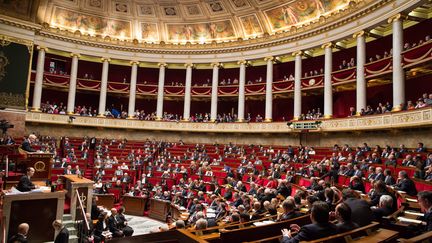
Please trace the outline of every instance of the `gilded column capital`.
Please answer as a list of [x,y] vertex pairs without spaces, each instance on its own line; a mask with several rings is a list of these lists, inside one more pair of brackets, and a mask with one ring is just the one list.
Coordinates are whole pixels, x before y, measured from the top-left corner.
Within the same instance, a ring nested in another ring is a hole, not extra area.
[[109,57],[101,57],[101,61],[103,62],[107,61],[108,63],[112,61],[111,60]]
[[44,46],[39,45],[38,47],[37,45],[37,50],[44,50],[45,52],[48,51],[48,48]]
[[248,65],[249,63],[249,61],[245,60],[240,60],[236,63],[239,65],[243,64],[244,65]]
[[133,60],[135,61],[130,61],[130,65],[133,65],[131,66],[136,65],[138,66],[139,65],[139,61],[137,61]]
[[365,36],[366,32],[365,34],[365,31],[362,30],[362,31],[357,32],[353,34],[353,38],[357,38],[363,36]]
[[404,21],[402,20],[406,19],[407,16],[404,15],[400,13],[397,14],[391,17],[386,21],[390,24],[394,22],[399,20]]
[[209,65],[214,68],[215,66],[219,68],[223,67],[223,63],[218,62],[214,62]]
[[293,52],[292,55],[293,56],[303,56],[304,52],[302,51],[295,51],[297,52]]
[[80,54],[78,53],[70,53],[71,58],[72,57],[75,57],[80,58]]
[[188,67],[193,68],[194,66],[194,64],[192,63],[186,63],[183,65],[187,68],[190,68]]
[[335,45],[331,42],[329,42],[324,44],[320,47],[323,49],[329,48],[333,48],[334,46]]
[[276,59],[272,56],[268,56],[270,57],[265,57],[264,60],[265,61],[267,62],[275,60]]
[[163,67],[167,67],[169,65],[166,63],[159,63],[157,64],[159,68]]

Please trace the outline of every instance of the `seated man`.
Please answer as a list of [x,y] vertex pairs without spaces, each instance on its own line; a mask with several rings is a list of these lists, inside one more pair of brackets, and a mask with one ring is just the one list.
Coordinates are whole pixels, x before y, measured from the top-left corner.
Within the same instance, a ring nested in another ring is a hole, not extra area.
[[111,232],[113,237],[122,237],[124,236],[123,231],[120,230],[118,226],[117,217],[117,210],[116,208],[112,208],[111,211],[111,216],[108,217],[108,228],[110,232]]
[[352,214],[351,209],[346,203],[339,203],[336,207],[335,212],[338,223],[336,226],[338,227],[339,233],[350,231],[359,227],[358,224],[357,224],[352,221],[351,214]]
[[128,227],[128,222],[124,214],[125,209],[123,206],[119,208],[118,213],[116,216],[117,222],[117,224],[120,230],[122,230],[125,236],[132,236],[132,235],[134,231],[129,225]]
[[378,207],[372,207],[372,211],[374,220],[377,221],[381,221],[382,219],[382,217],[387,216],[393,213],[393,198],[389,195],[382,195],[380,198],[379,202]]
[[26,171],[26,175],[24,175],[21,177],[17,186],[17,190],[24,192],[30,191],[33,189],[37,188],[31,181],[31,177],[34,175],[35,171],[36,170],[32,167],[28,167]]
[[428,231],[432,231],[432,191],[423,191],[418,194],[418,202],[420,206],[422,212],[424,212],[424,216],[420,219],[426,222],[426,226],[424,227],[423,231],[427,232]]
[[303,214],[295,210],[296,208],[295,202],[289,198],[282,203],[282,207],[284,211],[284,213],[280,215],[279,219],[280,221],[285,220],[296,218],[302,216]]
[[408,176],[407,172],[402,170],[402,171],[399,172],[398,177],[398,182],[395,186],[395,190],[403,191],[407,193],[408,195],[412,196],[416,196],[417,194],[417,190],[414,183]]
[[[282,232],[283,236],[282,243],[297,243],[301,241],[308,241],[317,239],[329,236],[338,233],[337,226],[329,222],[329,209],[328,204],[324,202],[319,201],[314,203],[312,207],[310,216],[312,224],[305,225],[301,227],[295,224],[290,225],[291,230],[283,229]],[[294,237],[292,233],[297,233]]]

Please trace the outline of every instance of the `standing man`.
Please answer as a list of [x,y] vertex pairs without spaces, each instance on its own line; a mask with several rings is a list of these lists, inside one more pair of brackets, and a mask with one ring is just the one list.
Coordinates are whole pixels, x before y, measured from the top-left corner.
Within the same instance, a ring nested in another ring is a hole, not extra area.
[[26,223],[22,223],[18,226],[18,230],[17,234],[16,234],[9,239],[8,243],[27,243],[27,236],[29,229],[29,225]]
[[21,177],[17,186],[17,190],[24,192],[30,191],[33,189],[37,188],[31,181],[31,177],[34,175],[35,171],[36,170],[32,167],[28,167],[26,171],[26,175],[24,175]]
[[61,221],[62,220],[55,220],[52,225],[56,233],[56,237],[55,238],[54,243],[68,243],[69,239],[69,232],[64,226]]
[[25,139],[21,145],[21,149],[25,150],[23,151],[32,152],[36,152],[36,150],[31,147],[31,144],[35,142],[37,138],[36,135],[32,134],[30,134],[27,139]]

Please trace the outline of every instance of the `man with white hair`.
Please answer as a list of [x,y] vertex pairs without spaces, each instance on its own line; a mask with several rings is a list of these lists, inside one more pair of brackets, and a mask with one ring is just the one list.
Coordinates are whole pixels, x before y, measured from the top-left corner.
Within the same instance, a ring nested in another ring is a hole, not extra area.
[[380,198],[378,207],[372,207],[372,211],[374,220],[377,221],[381,221],[382,219],[382,217],[387,216],[393,213],[393,198],[389,195],[382,195]]
[[203,218],[199,218],[201,219],[197,220],[196,225],[196,230],[202,230],[207,228],[207,220]]
[[25,139],[21,145],[21,149],[28,152],[35,152],[37,151],[30,146],[35,142],[37,138],[36,135],[32,134],[30,134],[27,139]]

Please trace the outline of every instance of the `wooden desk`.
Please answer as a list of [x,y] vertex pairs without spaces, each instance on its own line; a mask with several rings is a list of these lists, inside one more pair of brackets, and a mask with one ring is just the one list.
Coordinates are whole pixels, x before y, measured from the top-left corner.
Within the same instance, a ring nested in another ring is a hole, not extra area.
[[84,208],[85,212],[90,212],[92,203],[93,187],[94,182],[88,179],[84,178],[80,178],[76,175],[63,175],[59,177],[64,179],[66,186],[67,193],[66,197],[70,199],[70,208],[72,220],[82,220],[82,213],[79,211],[82,210],[78,207],[79,203],[77,199],[78,195],[77,196],[76,190],[78,190],[79,195],[83,203]]
[[394,242],[398,236],[400,234],[396,231],[394,231],[386,229],[380,229],[369,235],[356,240],[354,240],[354,242],[359,243],[371,243]]
[[[62,219],[64,209],[65,191],[58,191],[56,192],[40,192],[17,194],[5,194],[3,201],[3,214],[6,218],[5,224],[6,228],[6,238],[9,239],[12,235],[16,234],[18,225],[24,222],[28,223],[30,227],[29,235],[28,235],[32,242],[41,242],[52,241],[54,238],[54,231],[51,223],[56,219]],[[3,238],[3,232],[0,232]]]
[[115,197],[115,195],[113,194],[93,194],[93,197],[96,197],[96,195],[98,199],[97,204],[97,206],[101,206],[109,210],[114,207]]
[[125,214],[127,214],[139,216],[143,216],[144,214],[145,207],[148,201],[148,199],[143,197],[137,197],[125,195],[123,197],[123,205],[125,208]]
[[16,168],[20,170],[21,170],[24,174],[27,167],[32,167],[36,170],[32,178],[34,180],[51,180],[51,171],[53,163],[53,154],[51,153],[26,152],[24,150],[24,157],[26,158],[20,158],[18,159]]
[[166,218],[170,209],[170,202],[168,201],[150,198],[150,208],[149,217],[165,222],[166,220]]

